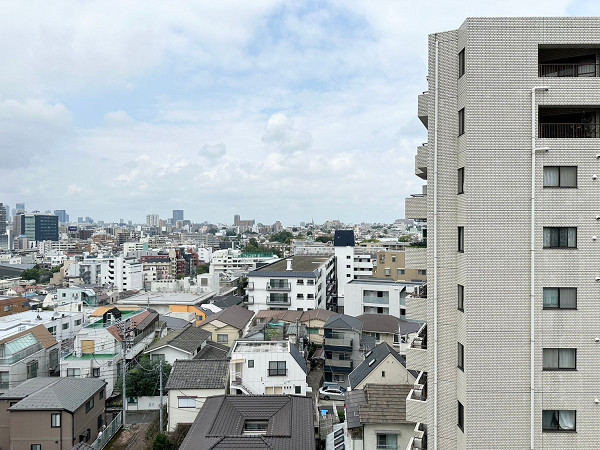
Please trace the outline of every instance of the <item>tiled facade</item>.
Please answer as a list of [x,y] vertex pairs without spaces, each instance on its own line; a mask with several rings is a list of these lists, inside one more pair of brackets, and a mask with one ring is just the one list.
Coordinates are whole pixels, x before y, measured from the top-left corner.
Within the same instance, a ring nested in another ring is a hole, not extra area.
[[[412,312],[410,306],[424,299],[407,300],[407,318],[427,320],[426,399],[416,400],[420,386],[409,394],[406,418],[426,425],[427,449],[479,448],[483,449],[540,448],[549,449],[596,448],[600,431],[597,424],[600,381],[597,376],[599,303],[597,297],[600,270],[595,263],[600,245],[600,196],[600,136],[597,125],[600,106],[600,39],[598,18],[468,18],[459,29],[429,36],[429,92],[420,99],[419,116],[428,129],[428,145],[418,155],[417,175],[427,180],[428,257],[427,261],[428,293],[427,304]],[[577,309],[548,309],[543,307],[544,287],[577,287]],[[543,370],[543,348],[576,348],[576,370]],[[544,166],[577,166],[577,188],[544,187]],[[571,248],[544,248],[544,227],[576,227],[577,243]],[[576,410],[575,426],[566,419],[553,431],[543,430],[542,410]],[[535,264],[531,277],[532,159],[536,158],[534,169],[535,214],[533,222]],[[534,312],[534,382],[531,386],[531,327],[532,283]],[[464,346],[464,371],[458,367],[458,342]],[[458,285],[464,286],[464,308],[458,309]],[[535,99],[535,139],[532,143],[532,95]],[[458,227],[464,227],[464,249],[459,251]],[[458,170],[464,167],[464,190],[460,194]],[[459,53],[464,49],[464,73],[459,77]],[[459,111],[464,110],[464,134],[459,133]],[[458,401],[464,406],[463,427],[459,426]],[[410,417],[411,411],[426,412],[425,418]],[[531,391],[535,392],[533,414],[530,405]],[[427,155],[427,168],[423,168],[422,156]],[[540,64],[557,64],[554,70]],[[437,428],[433,413],[437,403]],[[437,329],[437,349],[433,344]],[[406,364],[411,369],[410,352]],[[591,61],[580,56],[593,55]],[[544,150],[532,153],[532,147]]]

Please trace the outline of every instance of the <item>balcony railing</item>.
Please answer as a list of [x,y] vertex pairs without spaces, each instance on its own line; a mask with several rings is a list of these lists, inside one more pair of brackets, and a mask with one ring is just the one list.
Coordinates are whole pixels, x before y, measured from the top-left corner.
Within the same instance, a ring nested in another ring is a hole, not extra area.
[[417,378],[412,391],[411,399],[415,400],[426,401],[427,399],[427,372],[421,372]]
[[42,349],[42,344],[38,342],[35,344],[17,352],[12,354],[12,355],[0,358],[0,365],[7,365],[14,364],[31,355],[37,352]]
[[383,304],[389,304],[389,297],[381,297],[365,295],[364,297],[363,295],[363,301],[364,303]]
[[348,368],[352,369],[353,367],[353,361],[351,360],[331,359],[325,359],[325,366],[340,367]]
[[274,298],[268,297],[267,298],[266,302],[267,304],[284,305],[290,305],[291,301],[289,297]]
[[267,290],[287,291],[290,291],[291,289],[291,284],[287,283],[283,283],[285,284],[267,284]]
[[538,138],[596,138],[600,137],[600,123],[539,123]]
[[328,346],[341,347],[353,347],[353,339],[351,338],[325,338],[324,345]]
[[412,349],[413,348],[420,349],[427,349],[427,324],[426,325],[425,323],[419,331],[417,335],[413,340],[411,344]]
[[591,64],[539,64],[539,77],[597,77],[600,72],[597,64]]

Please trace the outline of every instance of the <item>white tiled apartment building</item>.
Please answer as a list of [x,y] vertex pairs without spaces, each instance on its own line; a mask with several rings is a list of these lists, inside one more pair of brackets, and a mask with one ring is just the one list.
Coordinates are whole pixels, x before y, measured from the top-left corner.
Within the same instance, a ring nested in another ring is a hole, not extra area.
[[417,149],[416,174],[427,181],[427,196],[406,199],[406,218],[428,218],[427,297],[407,297],[407,318],[428,321],[407,353],[407,368],[421,371],[415,387],[407,397],[407,419],[419,423],[410,447],[436,449],[476,448],[485,449],[552,449],[597,448],[600,435],[600,379],[597,372],[600,353],[599,303],[600,271],[598,264],[600,225],[600,27],[600,18],[468,18],[459,29],[429,36],[428,91],[419,96],[419,117],[428,128],[428,143]]

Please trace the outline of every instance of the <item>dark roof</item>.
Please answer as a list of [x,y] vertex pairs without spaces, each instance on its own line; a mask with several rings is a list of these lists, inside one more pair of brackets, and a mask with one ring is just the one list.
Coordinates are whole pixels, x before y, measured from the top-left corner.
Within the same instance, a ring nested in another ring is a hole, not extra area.
[[362,331],[375,332],[395,334],[399,333],[404,335],[418,332],[423,323],[400,319],[394,316],[385,314],[363,314],[356,317],[361,320],[363,324]]
[[200,348],[203,342],[210,338],[211,333],[201,328],[190,325],[188,327],[168,334],[164,337],[150,346],[144,353],[147,353],[165,346],[173,347],[188,353],[193,354]]
[[[354,388],[367,377],[370,373],[374,371],[387,356],[390,355],[396,359],[402,366],[406,368],[406,358],[397,352],[385,342],[382,342],[373,349],[365,358],[349,375],[349,382],[351,387]],[[412,376],[416,378],[419,374],[415,371],[409,370]],[[368,364],[375,359],[375,362],[370,365]],[[400,382],[405,380],[396,380]]]
[[223,359],[218,360],[196,359],[190,360],[176,360],[171,371],[169,378],[166,384],[166,389],[225,389],[227,382],[227,377],[229,362]]
[[360,389],[357,390],[353,389],[346,392],[345,406],[346,408],[346,419],[348,428],[356,428],[362,426],[360,419],[360,406],[367,404],[366,398],[364,390]]
[[234,305],[215,314],[207,318],[201,325],[202,326],[217,320],[232,326],[243,331],[244,328],[253,317],[254,313],[251,311],[238,305]]
[[[23,399],[8,409],[12,411],[29,410],[47,410],[51,409],[58,410],[66,410],[70,412],[74,412],[82,406],[96,393],[105,387],[106,381],[96,378],[84,378],[62,377],[57,378],[51,377],[55,382],[48,383],[45,387],[39,388],[39,384],[32,379],[25,381],[14,390],[22,394],[29,388],[31,393],[25,395]],[[14,397],[14,393],[10,390],[4,395],[7,397]]]
[[[315,450],[315,437],[313,423],[312,398],[287,395],[266,395],[264,396],[217,396],[207,398],[181,446],[180,450],[225,449],[246,449]],[[243,435],[245,420],[268,420],[267,430],[264,435]]]
[[239,296],[229,295],[231,296],[219,296],[213,297],[211,303],[223,309],[227,308],[234,305],[240,305],[243,301],[243,297]]
[[[319,266],[329,260],[331,256],[309,255],[301,255],[285,259],[281,259],[275,262],[248,273],[248,277],[292,277],[313,278],[317,278]],[[292,270],[287,270],[288,260],[291,260]]]
[[308,369],[306,363],[306,361],[299,351],[294,345],[290,344],[290,352],[292,356],[303,370],[306,373],[308,373]]
[[359,319],[348,315],[342,314],[336,314],[338,315],[331,316],[324,325],[323,328],[338,329],[344,329],[361,331],[363,326],[362,321]]
[[158,320],[165,322],[166,326],[168,329],[177,330],[182,329],[189,325],[191,323],[190,322],[184,319],[164,315],[160,315]]
[[336,230],[334,234],[334,247],[344,247],[348,246],[353,247],[355,246],[354,231],[352,230]]
[[360,422],[364,424],[383,424],[387,423],[391,424],[406,423],[410,423],[406,418],[406,398],[413,386],[408,384],[396,385],[386,385],[368,384],[365,388],[366,399],[368,404],[359,407],[360,417]]
[[211,341],[207,341],[203,347],[192,359],[210,359],[214,360],[221,359],[227,359],[227,356],[230,350],[229,346]]

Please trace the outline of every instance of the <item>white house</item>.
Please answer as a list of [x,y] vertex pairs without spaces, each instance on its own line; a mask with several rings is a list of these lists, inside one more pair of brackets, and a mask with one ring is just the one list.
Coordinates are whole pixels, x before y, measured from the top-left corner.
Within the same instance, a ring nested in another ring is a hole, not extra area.
[[225,360],[212,360],[194,359],[192,360],[177,360],[174,364],[166,385],[168,393],[168,431],[173,432],[179,423],[190,424],[194,422],[207,397],[226,394],[228,390],[228,376],[229,362]]
[[307,311],[318,308],[326,309],[335,281],[334,256],[294,256],[262,267],[249,273],[247,290],[248,296],[247,304],[249,310],[256,312],[267,309]]
[[307,387],[306,377],[307,373],[306,361],[297,349],[287,341],[265,341],[237,340],[232,348],[230,364],[230,389],[231,393],[251,395],[278,394],[287,394],[306,395]]
[[161,360],[166,361],[172,365],[178,360],[191,360],[206,344],[207,340],[210,340],[211,334],[209,331],[199,328],[190,324],[184,329],[171,332],[161,339],[150,346],[144,353],[149,355],[152,360]]

